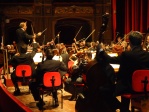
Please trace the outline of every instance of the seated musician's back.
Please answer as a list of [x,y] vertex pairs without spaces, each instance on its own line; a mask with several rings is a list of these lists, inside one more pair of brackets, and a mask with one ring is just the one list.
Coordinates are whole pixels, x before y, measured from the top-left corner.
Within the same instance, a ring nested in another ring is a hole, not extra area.
[[19,48],[21,49],[19,54],[14,55],[10,61],[9,60],[9,64],[11,64],[13,66],[14,70],[12,74],[11,75],[11,79],[13,83],[15,88],[14,95],[19,95],[20,94],[20,90],[18,86],[17,80],[15,72],[17,66],[21,64],[26,64],[31,66],[32,70],[32,75],[35,74],[35,66],[32,55],[31,53],[26,53],[27,51],[27,45],[23,45]]
[[[32,94],[35,101],[38,101],[37,106],[40,109],[42,109],[44,104],[45,104],[41,98],[40,95],[38,88],[39,87],[42,82],[43,84],[43,76],[45,72],[58,72],[59,70],[66,71],[67,71],[67,69],[66,65],[62,62],[58,60],[52,60],[52,59],[54,55],[54,51],[52,49],[48,49],[48,51],[47,49],[45,53],[46,55],[46,60],[42,62],[38,63],[36,71],[36,74],[34,78],[37,80],[31,82],[29,86]],[[53,91],[52,94],[55,101],[55,105],[56,107],[59,106],[58,102],[57,91]]]

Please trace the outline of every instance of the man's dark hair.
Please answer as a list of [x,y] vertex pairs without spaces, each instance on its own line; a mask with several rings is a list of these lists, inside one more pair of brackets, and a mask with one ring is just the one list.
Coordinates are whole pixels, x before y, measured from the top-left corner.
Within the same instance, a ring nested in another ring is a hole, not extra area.
[[139,32],[138,31],[134,31],[130,33],[129,38],[130,43],[134,46],[140,46],[142,42],[143,35]]
[[45,53],[46,54],[46,58],[50,60],[53,58],[54,54],[53,50],[51,49],[47,49]]

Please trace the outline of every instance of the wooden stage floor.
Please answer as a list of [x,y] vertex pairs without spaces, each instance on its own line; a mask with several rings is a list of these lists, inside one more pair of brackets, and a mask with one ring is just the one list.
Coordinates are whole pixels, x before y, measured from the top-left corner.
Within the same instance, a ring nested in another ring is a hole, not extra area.
[[[54,108],[52,105],[52,96],[50,95],[46,96],[45,94],[44,96],[44,100],[46,104],[44,107],[45,107],[45,108],[44,112],[75,112],[75,102],[77,101],[69,101],[68,98],[72,97],[70,96],[72,95],[67,92],[63,90],[63,110],[61,107],[61,91],[58,91],[59,105],[57,108]],[[34,112],[42,112],[36,107],[36,103],[33,98],[31,93],[28,92],[29,90],[28,86],[20,86],[19,89],[20,87],[21,94],[20,96],[16,96],[16,98],[17,98],[24,104],[28,107]],[[13,94],[14,90],[14,87],[7,87],[7,89],[9,92]],[[117,111],[116,109],[116,112],[120,112],[119,108]],[[141,112],[137,110],[136,110],[135,112]],[[116,97],[119,99],[120,101],[120,97]]]
[[[53,112],[75,112],[75,101],[70,101],[67,99],[71,97],[71,94],[67,93],[69,92],[63,91],[63,110],[61,107],[61,91],[58,91],[59,105],[57,108],[54,108],[52,105],[52,96],[50,95],[46,96],[45,94],[44,96],[44,100],[46,104],[45,106],[44,106],[46,110],[43,111],[46,112],[50,112],[48,111]],[[16,96],[19,100],[27,106],[34,112],[42,112],[36,107],[36,103],[33,98],[31,93],[29,94],[28,92],[29,90],[27,86],[23,87],[21,86],[20,88],[21,94],[20,96]],[[8,91],[12,93],[13,95],[14,87],[7,87]]]

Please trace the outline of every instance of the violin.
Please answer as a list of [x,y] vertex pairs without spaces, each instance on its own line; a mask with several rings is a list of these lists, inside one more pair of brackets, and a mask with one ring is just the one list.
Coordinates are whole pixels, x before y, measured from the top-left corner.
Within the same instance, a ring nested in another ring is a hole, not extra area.
[[119,45],[114,45],[112,49],[113,54],[114,53],[118,53],[119,56],[123,51],[124,50],[123,46]]

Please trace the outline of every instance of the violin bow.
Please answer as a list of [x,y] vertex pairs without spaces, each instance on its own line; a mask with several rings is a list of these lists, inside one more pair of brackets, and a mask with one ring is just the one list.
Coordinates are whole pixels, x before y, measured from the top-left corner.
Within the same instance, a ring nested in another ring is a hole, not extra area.
[[42,34],[48,29],[46,28],[40,33]]
[[[123,41],[133,30],[132,30],[124,36],[121,40]],[[118,44],[119,44],[119,42],[115,43]],[[121,44],[121,43],[120,42],[120,44]]]
[[31,26],[31,27],[33,35],[35,34],[32,23]]
[[78,31],[74,38],[75,44],[74,42],[76,51],[77,53],[78,51],[76,44],[76,38],[80,31],[81,31],[82,27],[83,26],[81,26]]
[[95,32],[95,28],[88,36],[85,40],[85,41]]
[[81,26],[74,38],[76,38],[80,31],[81,31],[82,27],[83,26]]
[[42,59],[42,64],[44,61],[44,46],[45,38],[45,34],[44,37],[42,44],[43,45],[43,49],[42,56],[43,54]]

